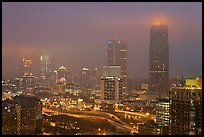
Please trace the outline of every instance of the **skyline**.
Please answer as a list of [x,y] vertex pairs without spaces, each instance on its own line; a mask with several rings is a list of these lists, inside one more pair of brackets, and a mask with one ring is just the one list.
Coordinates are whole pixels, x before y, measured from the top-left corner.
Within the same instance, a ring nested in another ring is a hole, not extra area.
[[201,3],[114,3],[9,3],[3,2],[2,16],[3,22],[2,26],[3,30],[2,43],[3,78],[8,78],[15,77],[19,69],[19,63],[22,57],[30,57],[33,61],[32,69],[35,75],[40,73],[40,55],[49,54],[54,69],[57,69],[60,65],[64,65],[74,73],[79,73],[83,67],[93,68],[97,67],[102,72],[102,67],[106,65],[106,61],[107,51],[106,42],[114,38],[119,39],[126,38],[128,41],[128,77],[133,78],[148,78],[149,52],[151,21],[156,17],[162,17],[166,19],[168,24],[169,38],[169,71],[170,75],[201,75],[202,63],[202,20]]

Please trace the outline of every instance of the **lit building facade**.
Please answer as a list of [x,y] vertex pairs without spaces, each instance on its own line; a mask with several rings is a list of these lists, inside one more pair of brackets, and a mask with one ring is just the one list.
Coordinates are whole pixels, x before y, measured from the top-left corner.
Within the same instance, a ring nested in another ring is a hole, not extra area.
[[22,79],[22,86],[24,90],[29,90],[33,88],[35,84],[35,78],[32,72],[32,61],[31,59],[27,59],[23,58],[21,65],[20,72],[20,76]]
[[105,103],[112,104],[117,103],[121,101],[122,99],[122,92],[123,94],[122,86],[123,88],[122,82],[121,67],[119,66],[104,66],[103,69],[103,77],[101,77],[101,99],[105,101],[107,102]]
[[162,133],[166,135],[167,135],[171,134],[169,133],[170,131],[169,132],[170,128],[169,129],[170,122],[170,99],[168,98],[157,98],[156,101],[157,99],[156,106],[156,122],[158,125],[158,126],[163,128],[167,130],[164,132]]
[[123,85],[123,96],[124,98],[127,94],[127,47],[128,43],[127,40],[123,39],[125,40],[120,40],[112,39],[114,40],[109,40],[107,43],[107,65],[110,66],[119,66],[117,65],[121,66],[121,72],[123,83],[122,81]]
[[157,19],[158,20],[154,20],[151,27],[150,36],[149,58],[149,93],[156,94],[159,96],[157,97],[164,97],[168,96],[169,92],[169,54],[168,35],[168,27],[165,20]]
[[32,76],[33,75],[32,70],[32,60],[31,59],[27,59],[23,58],[21,63],[20,70],[20,77],[27,76]]
[[11,134],[9,135],[15,134],[13,135],[17,134],[17,113],[15,109],[16,104],[9,100],[6,100],[2,102],[2,134]]
[[27,135],[34,135],[35,133],[37,121],[42,118],[42,105],[41,100],[35,97],[27,96],[20,95],[22,96],[16,96],[12,99],[14,100],[6,100],[2,102],[2,113],[3,117],[2,118],[3,123],[2,124],[3,134],[8,134]]
[[66,85],[67,81],[68,77],[67,79],[68,72],[67,68],[64,66],[60,66],[57,71],[57,79],[56,83],[65,83]]
[[202,135],[202,81],[201,77],[196,79],[187,79],[186,81],[186,85],[182,87],[172,87],[171,91],[170,92],[170,99],[171,103],[170,107],[171,123],[170,125],[171,135]]
[[48,56],[41,56],[40,60],[41,62],[41,84],[45,86],[49,86],[51,83],[51,74],[52,76],[51,71],[51,64],[50,57]]

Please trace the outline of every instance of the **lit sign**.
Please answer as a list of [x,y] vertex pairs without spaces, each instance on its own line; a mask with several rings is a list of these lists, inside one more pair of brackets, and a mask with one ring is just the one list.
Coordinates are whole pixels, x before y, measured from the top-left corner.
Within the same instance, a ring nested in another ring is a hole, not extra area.
[[112,41],[108,41],[108,44],[112,44]]

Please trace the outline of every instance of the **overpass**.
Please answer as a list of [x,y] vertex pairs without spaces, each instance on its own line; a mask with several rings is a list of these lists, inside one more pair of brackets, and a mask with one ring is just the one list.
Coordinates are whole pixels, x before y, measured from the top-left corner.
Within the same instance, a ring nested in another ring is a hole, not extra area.
[[[124,122],[121,120],[116,116],[112,114],[106,112],[92,111],[79,111],[61,112],[56,110],[46,109],[48,108],[44,108],[42,109],[43,113],[52,113],[56,115],[67,115],[73,117],[81,118],[98,119],[105,119],[111,124],[115,126],[116,128],[126,130],[133,132],[137,132],[136,129],[135,129],[128,125]],[[113,117],[114,116],[114,119]]]

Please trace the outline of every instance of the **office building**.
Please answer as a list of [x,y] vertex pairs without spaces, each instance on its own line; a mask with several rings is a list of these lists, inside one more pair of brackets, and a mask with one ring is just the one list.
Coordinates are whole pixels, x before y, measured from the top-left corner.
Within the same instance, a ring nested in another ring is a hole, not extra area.
[[123,83],[123,96],[124,98],[127,94],[127,44],[128,46],[127,40],[123,39],[125,40],[120,40],[112,39],[114,40],[109,40],[107,43],[107,65],[110,66],[119,66],[117,65],[121,66],[121,74],[123,78],[122,77]]
[[119,103],[122,99],[122,79],[121,70],[121,66],[104,66],[103,69],[103,77],[101,77],[101,99],[105,101],[106,103],[110,104]]
[[21,96],[16,96],[12,99],[14,100],[6,100],[2,102],[2,123],[3,121],[2,126],[3,134],[8,134],[27,135],[33,135],[35,134],[37,121],[42,118],[42,104],[40,100],[41,99],[36,98],[36,97],[20,95]]
[[30,59],[26,59],[24,57],[21,63],[20,72],[20,78],[22,78],[22,87],[25,91],[30,90],[34,87],[35,83],[35,78],[32,71],[32,60]]
[[141,135],[166,135],[166,127],[159,126],[158,124],[152,121],[149,121],[145,122],[145,123],[138,126],[138,134]]
[[167,96],[167,98],[156,98],[156,122],[158,126],[163,128],[164,130],[165,128],[165,132],[163,132],[163,135],[169,135],[170,133],[170,127],[169,129],[170,123],[170,100]]
[[40,75],[41,79],[41,85],[45,86],[49,86],[51,83],[51,64],[50,57],[48,56],[41,56],[40,60],[41,62],[40,61],[41,65],[41,77]]
[[17,114],[15,108],[16,104],[13,102],[7,99],[8,100],[2,101],[2,134],[8,134],[13,135],[17,134]]
[[170,108],[171,122],[170,126],[171,130],[171,135],[202,135],[202,78],[198,78],[196,79],[186,79],[186,83],[185,86],[181,87],[172,87],[171,91],[170,92],[170,99],[171,103]]
[[164,97],[168,96],[169,90],[169,54],[168,35],[168,27],[166,21],[161,19],[157,19],[155,20],[154,20],[151,26],[150,34],[150,38],[149,57],[149,93],[158,95],[158,97]]
[[91,68],[86,68],[84,67],[81,72],[81,88],[82,92],[86,91],[87,90],[92,90],[97,88],[98,84],[98,72],[97,68],[89,69]]

